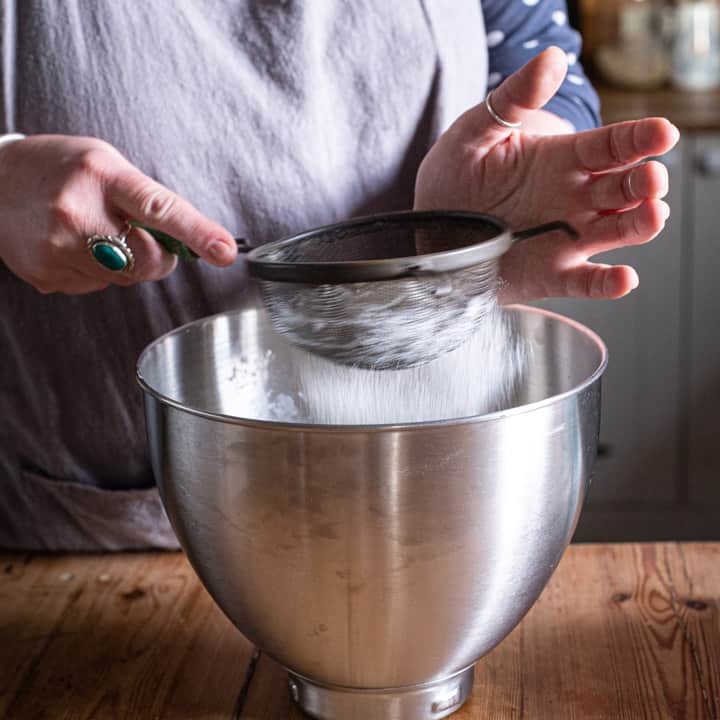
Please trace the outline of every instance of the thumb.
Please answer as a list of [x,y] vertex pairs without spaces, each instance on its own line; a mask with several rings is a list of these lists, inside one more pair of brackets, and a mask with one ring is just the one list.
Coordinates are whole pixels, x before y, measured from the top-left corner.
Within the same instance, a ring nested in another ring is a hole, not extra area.
[[[497,116],[510,123],[521,123],[533,112],[543,107],[556,93],[564,80],[568,66],[566,53],[558,47],[549,47],[509,77],[490,94],[489,98],[491,106]],[[513,130],[498,123],[487,108],[486,103],[482,103],[468,112],[469,130],[482,145],[494,144],[511,134]]]
[[128,162],[125,167],[110,179],[106,187],[109,201],[127,218],[161,231],[182,242],[204,259],[213,265],[224,266],[231,264],[236,259],[237,247],[231,234],[219,224],[207,218],[189,203],[162,185],[142,173]]

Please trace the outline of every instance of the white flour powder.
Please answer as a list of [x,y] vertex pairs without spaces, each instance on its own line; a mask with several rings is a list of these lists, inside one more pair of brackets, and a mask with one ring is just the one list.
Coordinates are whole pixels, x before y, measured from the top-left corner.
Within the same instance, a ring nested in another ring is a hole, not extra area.
[[434,359],[461,345],[497,306],[496,292],[498,269],[498,261],[489,261],[469,268],[448,273],[435,273],[387,281],[328,285],[300,285],[289,283],[264,283],[264,296],[275,330],[296,346],[343,364],[385,369],[404,367]]
[[[373,371],[340,365],[295,348],[290,349],[291,368],[278,370],[275,364],[278,360],[270,351],[255,360],[242,358],[235,371],[233,392],[224,393],[223,411],[238,416],[269,420],[337,425],[395,424],[434,421],[480,415],[507,407],[511,404],[514,389],[528,361],[528,346],[514,331],[505,314],[497,308],[488,314],[468,340],[458,348],[427,364],[402,370]],[[283,373],[283,390],[269,395],[266,388],[278,385],[269,379],[277,372]]]
[[427,364],[403,370],[376,371],[346,367],[304,353],[297,364],[299,383],[305,402],[307,415],[312,422],[326,424],[387,424],[435,421],[485,414],[508,406],[516,382],[524,369],[527,358],[526,348],[499,310],[487,316],[472,336],[458,348]]

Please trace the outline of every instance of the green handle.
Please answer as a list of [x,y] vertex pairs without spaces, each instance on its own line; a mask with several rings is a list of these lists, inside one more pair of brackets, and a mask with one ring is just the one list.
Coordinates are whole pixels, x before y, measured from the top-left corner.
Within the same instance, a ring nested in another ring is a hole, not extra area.
[[188,261],[195,261],[199,256],[193,251],[180,241],[170,236],[163,232],[150,227],[136,221],[130,221],[130,225],[141,229],[145,231],[149,234],[165,248],[169,252],[178,256],[181,260]]

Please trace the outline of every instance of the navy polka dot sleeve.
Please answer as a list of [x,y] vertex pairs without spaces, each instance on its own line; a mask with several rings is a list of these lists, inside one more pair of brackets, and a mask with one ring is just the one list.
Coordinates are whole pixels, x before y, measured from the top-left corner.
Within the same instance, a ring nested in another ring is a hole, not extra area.
[[568,56],[569,70],[566,78],[556,96],[544,108],[567,120],[579,131],[597,127],[600,123],[599,100],[578,62],[581,46],[581,36],[568,24],[566,0],[482,0],[482,7],[485,20],[489,53],[489,66],[488,89],[492,90],[506,77],[518,69],[544,48],[554,45],[564,49]]

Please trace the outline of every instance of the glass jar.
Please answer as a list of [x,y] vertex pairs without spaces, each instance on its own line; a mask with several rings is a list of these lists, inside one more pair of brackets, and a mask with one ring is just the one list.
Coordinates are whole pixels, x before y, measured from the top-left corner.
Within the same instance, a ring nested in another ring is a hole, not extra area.
[[[637,88],[655,88],[665,83],[670,75],[670,66],[664,34],[664,21],[665,3],[660,0],[626,0],[622,2],[615,2],[613,10],[608,4],[604,10],[604,23],[611,23],[615,31],[612,39],[606,38],[597,44],[594,53],[594,62],[597,69],[605,80],[615,85]],[[608,17],[612,11],[613,18]]]
[[720,4],[709,0],[688,0],[679,3],[674,9],[671,26],[672,30],[672,84],[681,90],[694,91],[706,91],[720,87]]

